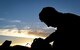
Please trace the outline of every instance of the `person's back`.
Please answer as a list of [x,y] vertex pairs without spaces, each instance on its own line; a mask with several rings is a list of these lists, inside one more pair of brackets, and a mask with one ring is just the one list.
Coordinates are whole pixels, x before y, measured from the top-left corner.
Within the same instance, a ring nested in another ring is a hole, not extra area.
[[49,42],[54,41],[53,46],[54,49],[71,49],[79,47],[77,45],[79,42],[79,36],[80,30],[79,32],[80,24],[80,16],[75,15],[70,13],[61,13],[55,10],[54,8],[50,7],[46,7],[44,8],[43,8],[39,15],[40,20],[46,24],[48,26],[57,27],[57,31],[56,31],[50,35],[50,36],[45,39],[48,43]]
[[[65,12],[64,17],[66,17],[66,21],[65,32],[64,32],[66,39],[66,43],[67,47],[73,49],[71,48],[77,49],[79,45],[79,39],[80,27],[80,16],[74,14],[66,13]],[[66,34],[65,35],[65,33],[66,33]]]

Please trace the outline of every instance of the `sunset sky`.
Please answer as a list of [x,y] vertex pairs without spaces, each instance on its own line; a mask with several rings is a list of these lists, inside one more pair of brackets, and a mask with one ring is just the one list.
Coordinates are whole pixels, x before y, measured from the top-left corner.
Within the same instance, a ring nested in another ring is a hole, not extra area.
[[[56,8],[56,10],[60,11],[61,12],[66,13],[70,12],[68,13],[73,13],[79,15],[80,15],[80,0],[0,0],[0,44],[1,44],[6,40],[11,40],[13,42],[13,46],[15,44],[19,44],[23,45],[24,43],[24,45],[28,43],[31,43],[34,38],[36,38],[40,37],[45,38],[51,34],[51,33],[55,31],[55,28],[51,27],[48,27],[43,23],[39,20],[39,13],[43,7],[50,6]],[[20,42],[20,43],[18,42],[19,40]]]

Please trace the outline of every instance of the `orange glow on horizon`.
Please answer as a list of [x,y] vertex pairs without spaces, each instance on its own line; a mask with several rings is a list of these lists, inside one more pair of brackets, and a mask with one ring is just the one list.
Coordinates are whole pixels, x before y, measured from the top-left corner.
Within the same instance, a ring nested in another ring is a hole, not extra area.
[[[17,29],[12,29],[11,31],[10,29],[0,29],[0,32],[1,34],[0,35],[4,35],[4,36],[11,36],[11,37],[22,37],[23,39],[17,39],[17,40],[15,39],[15,40],[13,40],[13,41],[11,40],[13,43],[11,44],[11,46],[14,46],[14,45],[22,45],[23,46],[31,47],[32,39],[39,38],[40,37],[44,39],[45,37],[42,36],[38,36],[33,34],[29,34],[30,31],[32,31],[32,30],[17,30]],[[17,41],[21,41],[17,43]],[[16,41],[16,42],[13,42],[13,41]],[[24,38],[26,38],[26,40]],[[29,38],[28,40],[27,38]],[[30,40],[29,39],[30,39]]]

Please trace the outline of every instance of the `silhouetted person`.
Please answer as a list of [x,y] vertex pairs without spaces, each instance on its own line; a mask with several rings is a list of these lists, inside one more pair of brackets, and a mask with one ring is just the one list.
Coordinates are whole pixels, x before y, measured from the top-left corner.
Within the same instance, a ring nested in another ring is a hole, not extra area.
[[53,46],[53,48],[54,50],[59,49],[63,49],[61,50],[66,49],[75,49],[79,48],[80,43],[79,45],[80,41],[79,39],[80,39],[79,33],[80,35],[80,16],[74,14],[68,13],[64,13],[58,12],[55,8],[51,7],[44,7],[39,14],[39,20],[40,18],[41,22],[44,22],[49,28],[49,26],[56,27],[57,27],[57,30],[45,39],[45,41],[49,43],[53,41],[54,41]]

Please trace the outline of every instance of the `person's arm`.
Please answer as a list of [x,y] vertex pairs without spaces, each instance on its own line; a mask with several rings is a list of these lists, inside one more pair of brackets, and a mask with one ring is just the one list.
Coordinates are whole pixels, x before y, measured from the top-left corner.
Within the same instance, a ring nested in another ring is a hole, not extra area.
[[44,40],[49,43],[53,41],[54,41],[55,32],[51,34]]

